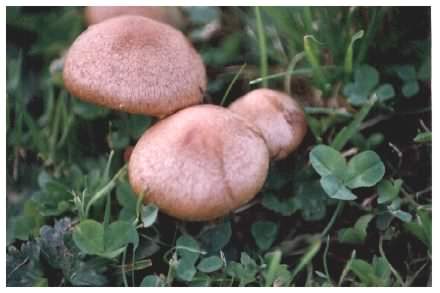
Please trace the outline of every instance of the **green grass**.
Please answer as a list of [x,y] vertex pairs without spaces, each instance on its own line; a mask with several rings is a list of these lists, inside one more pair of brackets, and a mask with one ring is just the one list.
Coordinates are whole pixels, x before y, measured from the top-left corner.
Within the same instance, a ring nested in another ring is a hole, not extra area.
[[[309,132],[300,149],[285,159],[271,163],[269,175],[263,188],[251,203],[238,211],[211,222],[192,223],[180,221],[161,213],[154,204],[145,205],[134,195],[128,182],[124,154],[154,122],[153,118],[117,112],[81,102],[66,91],[62,83],[60,57],[84,28],[82,9],[74,7],[58,8],[7,7],[7,167],[7,286],[374,286],[430,286],[432,281],[431,109],[429,8],[367,7],[266,7],[185,8],[190,24],[184,33],[191,37],[207,66],[209,79],[207,96],[213,103],[224,106],[259,86],[287,92],[301,101],[307,117]],[[207,39],[200,38],[200,30],[214,19],[222,22],[221,32]]]

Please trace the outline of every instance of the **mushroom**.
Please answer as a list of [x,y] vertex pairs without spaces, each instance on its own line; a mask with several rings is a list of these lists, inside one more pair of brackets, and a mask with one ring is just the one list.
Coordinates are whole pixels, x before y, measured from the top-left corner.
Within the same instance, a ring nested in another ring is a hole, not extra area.
[[144,203],[153,202],[165,213],[180,219],[193,221],[210,220],[220,217],[237,208],[252,199],[262,187],[267,176],[269,161],[269,154],[265,143],[256,127],[234,113],[225,108],[213,105],[197,105],[180,111],[160,121],[146,131],[137,143],[131,155],[128,166],[129,180],[133,189],[138,196],[144,196]]
[[72,94],[85,101],[127,112],[162,117],[189,106],[201,103],[206,86],[206,73],[204,65],[200,57],[182,33],[168,25],[140,16],[121,16],[107,20],[95,25],[91,26],[76,39],[68,51],[64,64],[63,75],[65,86]]
[[123,15],[135,15],[147,17],[163,23],[165,23],[173,26],[176,28],[183,28],[185,21],[183,15],[178,7],[166,6],[167,7],[155,6],[90,6],[85,8],[85,19],[88,25],[91,25],[99,23],[107,19]]
[[232,103],[229,107],[230,110],[240,115],[257,126],[260,130],[265,140],[272,158],[277,160],[284,158],[298,147],[302,141],[307,131],[307,125],[304,113],[299,103],[289,96],[280,92],[268,89],[259,89],[250,92]]

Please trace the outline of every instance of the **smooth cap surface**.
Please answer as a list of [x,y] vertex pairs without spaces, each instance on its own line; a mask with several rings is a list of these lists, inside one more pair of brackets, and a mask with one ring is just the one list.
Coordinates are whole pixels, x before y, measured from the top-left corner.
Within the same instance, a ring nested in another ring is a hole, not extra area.
[[74,95],[85,101],[127,112],[163,117],[180,109],[202,102],[204,92],[206,88],[206,74],[204,65],[200,57],[182,33],[169,26],[147,18],[138,16],[121,16],[104,21],[90,27],[77,38],[69,50],[64,63],[63,77],[66,88]]
[[161,22],[166,23],[175,27],[176,28],[182,28],[184,25],[184,19],[182,14],[178,7],[166,6],[163,7],[159,6],[89,6],[85,8],[85,18],[88,25],[92,25],[117,16],[126,15],[135,15],[147,17],[155,20]]
[[253,198],[263,186],[267,175],[269,163],[269,155],[265,143],[257,129],[239,116],[224,108],[212,105],[198,105],[180,111],[160,121],[145,132],[136,145],[131,155],[128,168],[130,182],[133,189],[140,197],[145,193],[144,203],[153,202],[165,213],[180,219],[195,221],[215,219],[222,216],[239,207]]
[[268,89],[257,89],[234,101],[229,107],[229,109],[245,118],[259,128],[268,146],[271,158],[278,159],[282,159],[297,148],[301,143],[307,131],[307,125],[302,107],[291,97],[283,93]]

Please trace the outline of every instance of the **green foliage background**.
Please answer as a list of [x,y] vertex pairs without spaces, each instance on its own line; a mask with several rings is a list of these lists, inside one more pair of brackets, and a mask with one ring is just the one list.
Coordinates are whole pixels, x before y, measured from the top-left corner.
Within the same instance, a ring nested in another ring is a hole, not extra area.
[[[431,104],[430,71],[431,57],[430,8],[424,7],[188,7],[182,8],[189,22],[184,31],[205,60],[209,79],[206,101],[225,106],[252,89],[266,87],[281,90],[298,97],[305,107],[309,132],[300,149],[282,161],[272,162],[265,186],[253,201],[222,219],[199,223],[182,222],[162,214],[154,205],[143,206],[135,197],[127,181],[123,155],[155,120],[149,117],[125,114],[81,102],[64,89],[61,75],[63,54],[85,27],[82,7],[7,7],[7,286],[431,286]],[[219,26],[213,35],[205,34],[208,26]]]

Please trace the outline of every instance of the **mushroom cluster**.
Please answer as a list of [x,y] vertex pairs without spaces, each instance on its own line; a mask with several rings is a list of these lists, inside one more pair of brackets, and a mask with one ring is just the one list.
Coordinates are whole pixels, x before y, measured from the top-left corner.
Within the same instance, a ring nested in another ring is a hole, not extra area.
[[[298,147],[306,133],[306,124],[304,114],[299,104],[291,97],[276,91],[265,89],[255,90],[238,99],[227,108],[213,105],[201,105],[207,82],[205,67],[199,55],[181,32],[167,24],[140,15],[125,15],[111,18],[91,26],[76,39],[67,54],[63,71],[65,86],[73,95],[85,101],[118,110],[157,117],[161,119],[143,134],[132,151],[128,165],[129,181],[136,194],[142,197],[145,203],[154,203],[165,213],[180,219],[192,221],[211,220],[225,215],[251,200],[261,189],[267,176],[270,160],[284,158]],[[89,7],[87,14],[92,15],[93,10]]]

